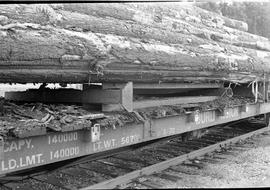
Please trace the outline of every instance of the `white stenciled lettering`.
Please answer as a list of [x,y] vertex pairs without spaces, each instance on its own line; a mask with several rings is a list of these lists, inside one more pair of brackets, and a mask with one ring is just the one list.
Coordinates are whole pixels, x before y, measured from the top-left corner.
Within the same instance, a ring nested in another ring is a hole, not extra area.
[[131,144],[137,142],[138,140],[139,139],[137,135],[129,135],[131,136],[122,137],[121,140],[121,145]]
[[15,169],[17,165],[16,160],[14,159],[10,159],[8,162],[8,168],[11,169]]
[[36,155],[31,155],[33,156],[27,156],[26,159],[26,165],[31,165],[35,164],[36,157],[34,156]]
[[227,111],[226,109],[224,116],[221,116],[220,119],[227,119],[235,117],[238,117],[239,115],[239,113],[237,109],[228,109]]
[[69,142],[78,140],[78,133],[76,132],[72,132],[74,133],[67,133],[63,134],[51,135],[48,136],[48,144],[57,144]]
[[32,139],[19,139],[21,140],[17,140],[9,141],[5,142],[4,148],[4,152],[18,151],[23,149],[25,148],[29,149],[32,148],[31,145]]
[[109,139],[107,140],[101,141],[93,143],[93,150],[94,152],[99,151],[106,149],[108,149],[113,148],[117,146],[116,139]]
[[213,112],[201,112],[203,113],[198,112],[197,114],[196,112],[195,119],[195,123],[198,124],[203,124],[213,122],[215,121],[215,113]]
[[12,141],[9,148],[10,148],[9,152],[10,151],[18,150],[18,147],[17,142],[13,141]]
[[114,147],[115,145],[115,140],[117,139],[112,139],[108,140],[105,140],[104,143],[104,148],[107,149],[111,147]]
[[26,143],[28,149],[32,148],[31,147],[31,143],[32,139],[25,139],[25,143]]
[[25,141],[23,140],[19,140],[18,143],[18,149],[22,149],[20,148],[25,145]]
[[10,159],[6,161],[1,161],[1,170],[4,171],[13,170],[17,168],[21,168],[30,166],[35,165],[42,163],[42,159],[41,158],[43,154],[37,154],[35,155],[28,155],[24,157],[20,157],[17,159]]
[[61,159],[71,157],[79,154],[79,147],[68,147],[70,148],[65,148],[58,150],[54,151],[50,151],[50,159],[52,160],[57,159]]

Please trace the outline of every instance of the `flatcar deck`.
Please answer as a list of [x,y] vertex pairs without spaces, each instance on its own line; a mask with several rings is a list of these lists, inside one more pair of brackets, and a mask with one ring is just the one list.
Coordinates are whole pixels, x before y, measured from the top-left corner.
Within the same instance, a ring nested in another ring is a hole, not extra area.
[[0,158],[1,162],[0,173],[3,176],[13,172],[48,164],[70,159],[124,147],[151,140],[170,136],[211,126],[238,120],[261,114],[266,114],[270,108],[270,103],[258,103],[246,105],[244,110],[242,105],[224,109],[222,113],[218,110],[196,111],[180,115],[170,116],[143,121],[139,124],[133,124],[122,127],[108,128],[102,127],[98,124],[94,124],[89,130],[77,130],[69,132],[62,132],[24,138],[18,139],[9,139],[1,141],[0,152]]
[[[167,167],[171,171],[189,174],[190,171],[184,169],[191,168],[199,169],[203,168],[203,163],[194,162],[193,159],[212,152],[216,150],[226,150],[228,146],[241,140],[245,139],[254,135],[269,132],[269,126],[265,127],[265,123],[261,122],[253,123],[248,121],[244,121],[239,123],[223,126],[216,126],[209,128],[202,138],[194,138],[183,142],[180,135],[165,141],[159,141],[154,144],[130,151],[117,154],[92,161],[87,160],[73,165],[52,171],[40,173],[36,171],[32,173],[16,175],[11,178],[2,179],[0,185],[5,189],[82,189],[105,189],[129,187],[133,187],[141,185],[145,188],[156,188],[161,187],[161,181],[165,179],[172,181],[180,180],[177,176],[164,171]],[[212,139],[212,135],[218,137],[211,142],[204,139]],[[153,177],[159,179],[159,181],[152,181]],[[162,151],[167,149],[171,151]],[[210,159],[211,162],[216,159]]]

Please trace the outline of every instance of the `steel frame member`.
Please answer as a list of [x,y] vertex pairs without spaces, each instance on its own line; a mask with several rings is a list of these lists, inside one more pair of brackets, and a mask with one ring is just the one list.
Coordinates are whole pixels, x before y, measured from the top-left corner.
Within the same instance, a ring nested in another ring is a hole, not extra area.
[[51,163],[53,163],[78,157],[97,153],[115,149],[151,140],[178,134],[219,124],[230,122],[258,115],[268,113],[270,109],[270,103],[247,104],[243,110],[243,106],[237,106],[225,109],[223,114],[216,110],[210,110],[201,112],[197,111],[179,115],[147,120],[139,124],[133,124],[122,127],[114,128],[102,128],[97,124],[93,125],[90,130],[79,130],[68,132],[62,132],[43,135],[18,139],[12,139],[0,142],[0,175],[4,176],[13,172],[19,171]]

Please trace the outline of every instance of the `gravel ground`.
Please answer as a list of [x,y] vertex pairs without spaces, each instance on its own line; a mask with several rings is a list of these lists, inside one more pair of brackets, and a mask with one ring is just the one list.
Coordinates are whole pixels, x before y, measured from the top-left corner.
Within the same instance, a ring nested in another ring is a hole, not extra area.
[[213,158],[213,160],[219,160],[215,163],[212,163],[198,160],[197,163],[203,162],[204,165],[202,169],[194,168],[194,172],[190,174],[178,173],[173,173],[183,178],[175,183],[168,183],[163,186],[163,188],[187,188],[191,187],[196,188],[208,188],[206,187],[215,188],[230,188],[263,187],[270,187],[270,132],[268,132],[267,135],[261,135],[248,140],[242,145],[237,147],[233,146],[232,149],[226,152],[216,153],[211,156],[216,155],[226,159],[219,159]]

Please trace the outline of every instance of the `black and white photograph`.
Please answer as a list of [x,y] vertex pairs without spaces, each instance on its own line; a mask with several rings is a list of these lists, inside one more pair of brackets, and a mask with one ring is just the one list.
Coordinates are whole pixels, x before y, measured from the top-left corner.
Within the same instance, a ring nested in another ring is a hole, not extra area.
[[0,0],[0,190],[84,190],[107,189],[191,189],[218,188],[266,188],[270,186],[270,0],[122,0],[118,1],[78,0]]

